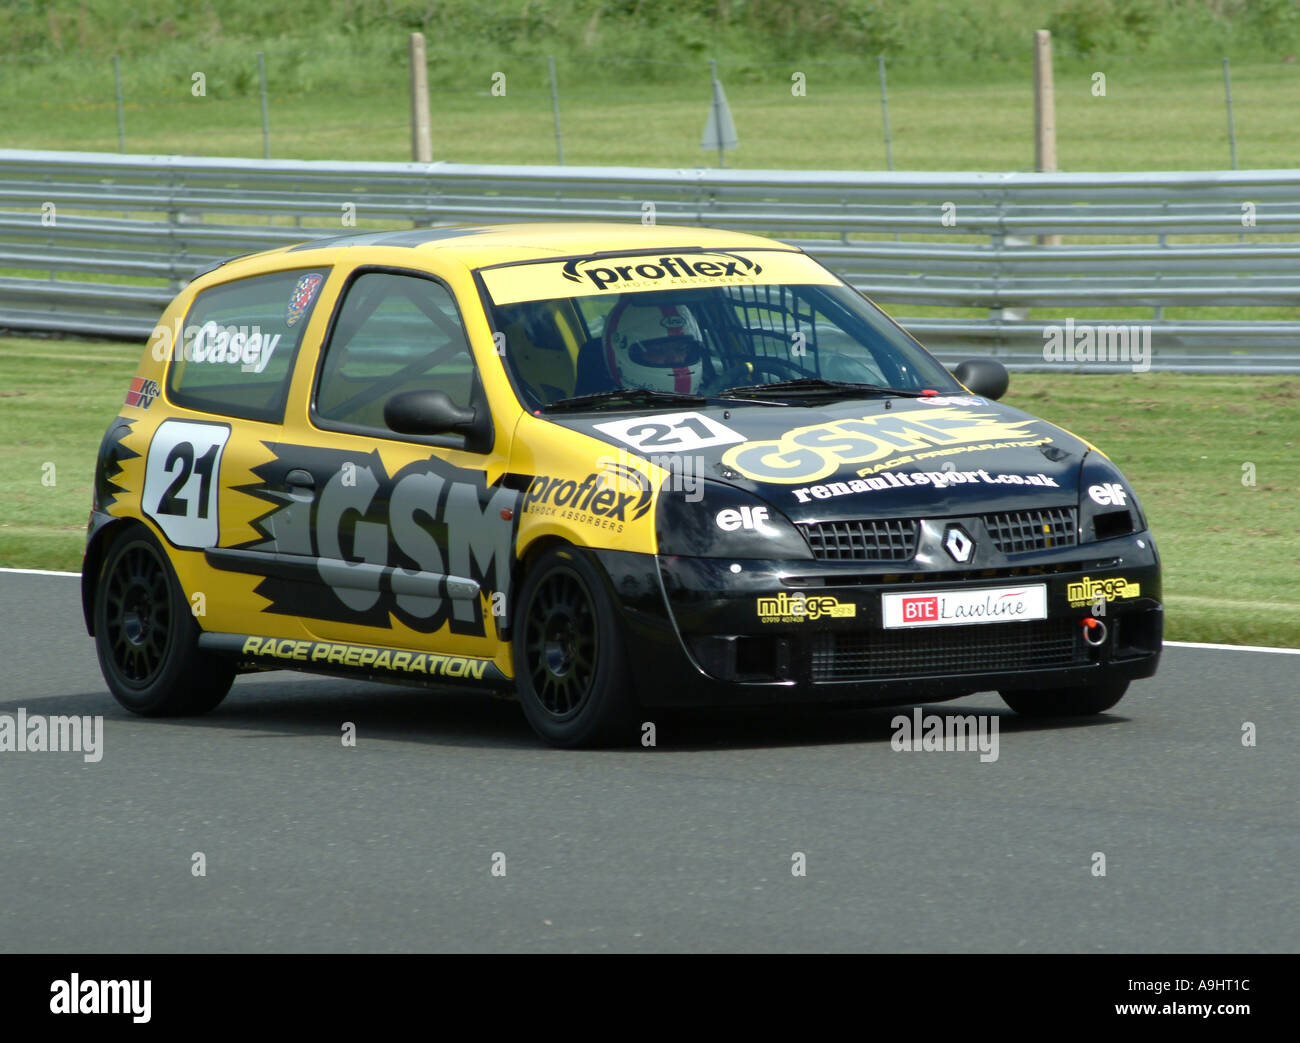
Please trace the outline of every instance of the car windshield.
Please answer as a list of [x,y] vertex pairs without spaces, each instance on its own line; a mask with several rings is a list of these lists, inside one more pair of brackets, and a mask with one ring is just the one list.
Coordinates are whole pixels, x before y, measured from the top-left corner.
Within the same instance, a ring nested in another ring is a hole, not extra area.
[[[758,250],[741,252],[688,252],[508,266],[483,272],[497,347],[527,408],[544,409],[558,403],[595,407],[601,402],[671,403],[674,396],[761,396],[766,402],[828,394],[847,396],[877,394],[883,389],[914,393],[927,389],[951,393],[961,388],[941,365],[876,307],[806,255]],[[653,397],[618,395],[635,388],[662,393]]]

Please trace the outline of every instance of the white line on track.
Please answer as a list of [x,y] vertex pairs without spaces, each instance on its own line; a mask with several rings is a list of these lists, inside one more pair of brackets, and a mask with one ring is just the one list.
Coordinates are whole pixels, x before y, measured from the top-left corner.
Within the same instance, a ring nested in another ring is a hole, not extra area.
[[[1164,641],[1165,646],[1232,651],[1245,651],[1300,655],[1300,648],[1290,648],[1259,646],[1246,646],[1226,644],[1168,641]],[[80,578],[81,573],[73,572],[10,568],[0,568],[0,573],[6,573],[30,575],[39,575]]]
[[1227,644],[1187,642],[1173,641],[1163,641],[1164,646],[1218,650],[1268,652],[1274,653],[1300,655],[1300,648],[1291,648],[1260,646],[1246,646]]

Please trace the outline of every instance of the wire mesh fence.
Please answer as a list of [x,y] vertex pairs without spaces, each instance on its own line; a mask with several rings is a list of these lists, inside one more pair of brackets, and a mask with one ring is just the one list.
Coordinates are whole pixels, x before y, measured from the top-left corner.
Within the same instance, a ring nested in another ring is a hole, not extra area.
[[[0,62],[8,118],[0,128],[0,147],[72,148],[107,151],[390,161],[411,158],[409,70],[403,61],[325,63],[323,68],[267,56],[251,51],[237,59],[167,54],[114,62]],[[881,170],[1024,170],[1033,168],[1032,62],[1025,54],[894,59],[866,56],[856,61],[716,62],[740,141],[725,165],[744,168]],[[451,63],[435,58],[428,62],[434,158],[456,162],[618,164],[695,167],[718,165],[718,153],[699,147],[713,102],[709,59],[662,61],[621,57],[593,58],[464,54]],[[1300,98],[1300,75],[1294,62],[1226,64],[1225,60],[1082,55],[1056,52],[1056,119],[1060,167],[1073,170],[1205,169],[1295,166],[1293,129]]]

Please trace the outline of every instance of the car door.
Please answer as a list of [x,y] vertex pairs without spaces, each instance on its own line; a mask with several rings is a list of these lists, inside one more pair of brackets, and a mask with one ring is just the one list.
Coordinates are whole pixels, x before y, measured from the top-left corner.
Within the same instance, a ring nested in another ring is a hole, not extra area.
[[[300,556],[290,607],[318,640],[410,649],[463,657],[494,658],[501,650],[499,631],[508,602],[521,492],[505,482],[510,438],[493,424],[457,299],[445,282],[424,271],[362,266],[348,276],[320,353],[301,440],[289,429],[276,449],[278,476],[292,499],[283,525],[272,514],[267,526],[287,534],[280,551]],[[385,408],[394,396],[414,391],[442,392],[454,408],[478,419],[465,430],[418,434],[400,433],[389,426]],[[274,598],[278,591],[273,583],[263,590]]]

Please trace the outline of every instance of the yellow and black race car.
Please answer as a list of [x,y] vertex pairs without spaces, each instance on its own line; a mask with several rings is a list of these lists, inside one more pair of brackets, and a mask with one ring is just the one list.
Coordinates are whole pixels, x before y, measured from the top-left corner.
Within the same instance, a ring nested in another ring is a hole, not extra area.
[[228,261],[194,279],[164,313],[99,452],[83,576],[84,613],[109,687],[125,707],[148,716],[212,710],[242,670],[288,668],[435,686],[456,683],[514,692],[539,735],[561,746],[633,739],[648,708],[673,705],[914,703],[995,689],[1022,714],[1096,713],[1115,705],[1131,681],[1155,673],[1163,639],[1159,559],[1134,492],[1095,446],[997,400],[1007,387],[1006,369],[985,359],[962,364],[955,377],[872,304],[800,250],[764,238],[713,230],[632,225],[545,224],[352,234]]

